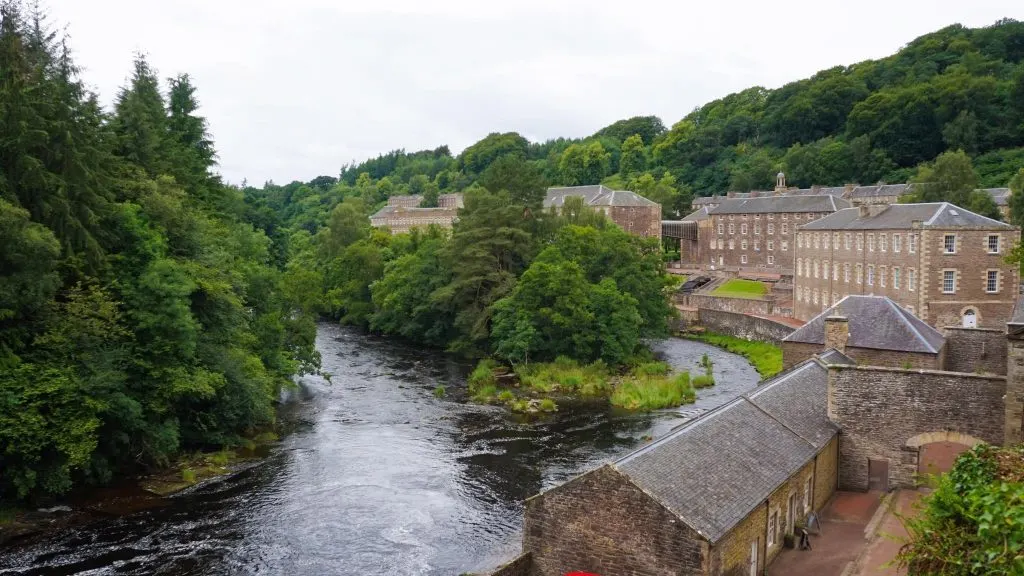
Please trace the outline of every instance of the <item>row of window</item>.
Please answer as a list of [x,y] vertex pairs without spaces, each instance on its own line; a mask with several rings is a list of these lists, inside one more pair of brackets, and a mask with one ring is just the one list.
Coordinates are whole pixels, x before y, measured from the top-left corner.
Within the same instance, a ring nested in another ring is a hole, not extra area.
[[[740,235],[747,235],[749,229],[747,223],[742,223],[740,226]],[[767,223],[767,235],[775,235],[775,225],[772,223]],[[753,226],[753,235],[761,235],[761,227],[760,223],[755,223]],[[789,226],[786,222],[781,225],[781,234],[785,235],[789,234]],[[720,222],[717,226],[717,232],[720,236],[724,234],[725,229],[725,225]],[[731,223],[728,226],[728,231],[730,235],[734,235],[736,232],[736,225]]]
[[[781,511],[784,525],[780,525],[780,510],[776,508],[772,509],[768,519],[767,530],[767,549],[780,544],[782,535],[794,532],[796,522],[801,519],[796,517],[798,513],[804,517],[811,512],[813,500],[813,477],[807,477],[803,484],[803,499],[802,514],[798,507],[799,503],[797,493],[790,493],[785,511]],[[752,548],[756,548],[756,540]]]
[[[795,289],[795,297],[798,302],[803,302],[807,304],[820,305],[823,310],[838,303],[842,299],[848,295],[835,292],[831,292],[831,301],[829,301],[829,293],[823,290],[821,291],[807,287]],[[912,314],[916,313],[913,305],[904,306]]]
[[[798,220],[805,219],[809,221],[816,219],[819,215],[812,213],[792,213],[792,220]],[[770,213],[765,215],[767,220],[774,220],[776,215],[777,214]],[[790,213],[781,213],[781,220],[788,220],[790,216]],[[739,216],[741,220],[748,220],[751,215],[747,214],[743,214]],[[760,221],[762,214],[753,214],[753,218]],[[734,214],[728,214],[727,216],[729,220],[734,220],[736,215]]]
[[[800,277],[829,279],[830,271],[830,262],[826,260],[822,262],[815,260],[804,260],[798,258],[796,262],[796,276]],[[867,273],[866,278],[867,285],[874,286],[877,279],[881,287],[887,287],[887,266],[878,266],[878,274],[876,279],[876,268],[872,263],[866,266]],[[892,267],[891,285],[893,289],[900,289],[902,284],[902,272],[900,267]],[[907,271],[906,286],[907,291],[916,291],[916,269],[910,267]],[[858,285],[864,283],[864,265],[857,263],[853,267],[855,281]],[[842,268],[842,282],[851,283],[851,263],[843,263]],[[840,266],[837,264],[831,267],[832,281],[840,282]]]
[[[712,238],[710,242],[710,247],[712,250],[717,249],[722,250],[727,245],[729,250],[734,250],[736,247],[736,241],[730,238],[727,242],[720,238],[716,239]],[[768,240],[765,244],[767,251],[775,251],[775,244],[774,240]],[[742,239],[739,244],[741,250],[747,250],[750,245],[747,239]],[[760,240],[753,240],[753,251],[761,251],[761,244]],[[781,251],[788,251],[788,241],[782,240],[779,246]]]
[[[840,249],[840,232],[827,233],[801,232],[797,234],[797,248],[830,249],[830,237],[832,246],[836,249]],[[877,233],[877,239],[875,233],[867,233],[866,238],[867,252],[886,252],[891,248],[892,253],[901,253],[903,246],[903,236],[898,233],[891,234],[891,243],[889,236],[885,233]],[[842,237],[842,247],[846,250],[851,250],[854,243],[857,251],[863,251],[865,247],[865,233],[854,234],[845,232]],[[999,234],[992,234],[987,236],[985,246],[989,254],[999,254],[1001,250],[1001,238]],[[957,254],[957,234],[945,234],[943,238],[943,253],[948,254]],[[918,234],[908,233],[907,238],[908,253],[915,253],[917,249]]]

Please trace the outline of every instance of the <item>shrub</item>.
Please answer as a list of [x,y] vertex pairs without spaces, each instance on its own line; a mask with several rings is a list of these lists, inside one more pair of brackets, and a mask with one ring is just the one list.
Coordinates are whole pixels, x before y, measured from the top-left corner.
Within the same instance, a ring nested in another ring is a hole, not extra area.
[[485,358],[479,362],[468,378],[468,382],[470,391],[475,391],[481,387],[491,386],[495,386],[497,381],[496,376],[496,371],[498,364],[493,360]]
[[498,401],[506,404],[514,400],[515,400],[515,395],[509,390],[502,390],[497,396]]
[[540,401],[539,405],[539,409],[544,412],[553,412],[557,411],[557,406],[553,399],[545,398]]
[[701,389],[710,387],[715,385],[715,380],[713,376],[705,375],[698,375],[692,379],[692,386],[696,389]]
[[525,399],[516,399],[509,404],[509,408],[514,412],[523,413],[528,412],[530,407],[530,402]]
[[767,343],[744,340],[730,336],[707,332],[699,334],[688,335],[687,338],[704,342],[709,344],[743,356],[748,359],[763,378],[769,378],[782,371],[782,353],[781,348]]
[[186,483],[192,484],[197,481],[197,476],[196,471],[190,468],[184,468],[181,472],[182,481]]
[[647,411],[677,406],[695,401],[695,393],[690,383],[689,374],[684,372],[671,378],[663,377],[643,378],[627,377],[613,390],[610,401],[612,405],[631,410],[640,410]]
[[433,395],[437,398],[441,398],[445,396],[446,392],[446,387],[442,385],[438,385],[433,391]]
[[663,376],[668,374],[670,370],[670,366],[664,362],[656,361],[654,362],[647,362],[637,365],[632,372],[638,376]]
[[490,403],[494,401],[498,394],[497,386],[493,384],[479,385],[473,392],[472,401],[480,403]]

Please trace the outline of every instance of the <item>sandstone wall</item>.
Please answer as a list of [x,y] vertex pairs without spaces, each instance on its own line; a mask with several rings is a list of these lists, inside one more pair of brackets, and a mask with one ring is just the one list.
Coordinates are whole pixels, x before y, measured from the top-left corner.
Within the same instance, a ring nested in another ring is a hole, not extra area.
[[520,556],[491,573],[491,576],[532,576],[532,556],[528,553],[523,553]]
[[708,545],[696,532],[685,526],[659,504],[626,480],[608,465],[581,476],[561,486],[527,500],[524,527],[524,551],[532,554],[535,576],[561,576],[570,571],[587,571],[599,574],[642,574],[648,576],[683,576],[703,574],[709,563]]
[[705,294],[677,294],[674,297],[675,302],[682,306],[707,310],[715,310],[764,316],[774,315],[774,301],[767,299],[755,299],[724,297]]
[[1004,330],[998,329],[948,327],[943,330],[947,340],[945,362],[944,369],[950,371],[988,373],[1003,375],[1007,374],[1007,338]]
[[700,309],[698,314],[700,325],[710,331],[729,335],[744,339],[770,343],[777,345],[786,337],[794,331],[793,327],[768,319],[734,312],[706,309]]
[[843,430],[840,439],[840,489],[865,491],[868,487],[868,459],[889,461],[889,488],[915,485],[919,446],[911,445],[910,440],[919,435],[938,432],[960,434],[997,445],[1003,442],[1005,413],[1003,397],[1007,389],[1007,379],[1001,376],[988,376],[936,371],[920,371],[860,366],[830,368],[828,398],[829,417]]

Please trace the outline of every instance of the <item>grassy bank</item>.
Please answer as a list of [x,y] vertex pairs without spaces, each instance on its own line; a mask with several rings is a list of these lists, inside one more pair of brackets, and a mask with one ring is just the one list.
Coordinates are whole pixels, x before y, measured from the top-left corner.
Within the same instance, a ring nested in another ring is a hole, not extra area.
[[670,366],[663,362],[637,360],[632,368],[623,371],[613,370],[601,361],[590,364],[582,364],[565,357],[560,357],[553,362],[517,366],[514,373],[488,359],[480,362],[469,378],[470,396],[475,402],[505,405],[515,412],[526,413],[557,411],[556,398],[605,399],[615,406],[630,410],[647,411],[678,406],[696,401],[696,389],[714,385],[710,365],[704,373],[691,380],[689,372],[673,373]]
[[732,279],[727,281],[713,291],[711,295],[738,298],[743,298],[756,299],[761,298],[767,293],[768,287],[763,282],[739,279]]
[[704,333],[683,335],[686,338],[701,341],[709,344],[743,356],[751,362],[762,378],[767,379],[782,371],[783,364],[781,348],[770,344],[742,339],[717,333],[704,332]]

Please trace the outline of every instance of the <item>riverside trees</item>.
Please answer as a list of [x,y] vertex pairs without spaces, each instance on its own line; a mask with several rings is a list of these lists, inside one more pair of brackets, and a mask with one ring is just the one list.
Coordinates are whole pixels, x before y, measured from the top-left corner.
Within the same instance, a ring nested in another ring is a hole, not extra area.
[[314,304],[301,295],[302,273],[275,266],[273,243],[257,212],[244,205],[240,191],[225,185],[212,173],[215,152],[188,76],[170,80],[167,92],[143,56],[138,56],[130,79],[119,95],[112,115],[104,112],[80,81],[65,40],[50,30],[43,15],[14,1],[0,5],[0,301],[0,499],[24,499],[64,493],[76,485],[102,483],[119,474],[166,463],[182,450],[234,444],[246,433],[272,424],[278,391],[297,372],[316,370]]

